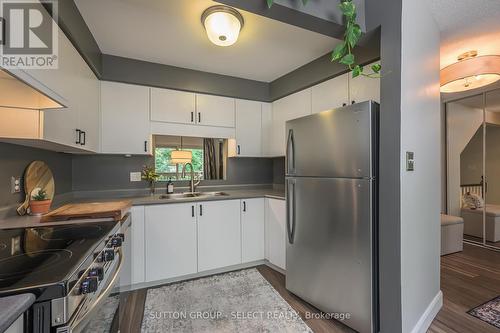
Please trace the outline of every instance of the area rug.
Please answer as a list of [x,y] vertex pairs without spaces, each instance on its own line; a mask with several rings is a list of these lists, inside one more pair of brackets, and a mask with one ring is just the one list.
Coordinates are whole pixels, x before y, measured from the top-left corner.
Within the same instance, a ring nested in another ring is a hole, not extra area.
[[497,297],[467,312],[469,314],[495,327],[500,329],[500,296]]
[[247,269],[173,284],[148,290],[142,326],[142,332],[176,332],[183,333],[214,332],[232,333],[279,332],[296,333],[305,332],[312,333],[312,331],[299,316],[256,269]]

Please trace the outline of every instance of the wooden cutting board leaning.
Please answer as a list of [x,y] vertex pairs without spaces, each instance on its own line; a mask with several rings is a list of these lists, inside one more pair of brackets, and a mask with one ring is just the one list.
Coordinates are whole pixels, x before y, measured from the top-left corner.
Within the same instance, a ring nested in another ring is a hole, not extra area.
[[55,191],[55,184],[52,172],[51,171],[47,164],[42,161],[32,161],[28,166],[24,174],[24,190],[26,195],[25,200],[17,209],[18,215],[26,215],[29,204],[31,194],[33,190],[37,188],[45,190],[47,195],[47,199],[53,200]]

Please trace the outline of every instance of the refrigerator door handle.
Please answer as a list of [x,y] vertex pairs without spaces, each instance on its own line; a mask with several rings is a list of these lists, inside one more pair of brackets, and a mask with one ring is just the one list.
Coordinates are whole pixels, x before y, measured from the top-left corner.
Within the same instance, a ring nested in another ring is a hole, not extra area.
[[293,129],[289,129],[287,144],[287,174],[294,174],[295,172],[295,149],[294,140]]
[[[289,180],[287,185],[287,190],[288,194],[286,202],[287,214],[287,219],[286,223],[288,240],[291,245],[294,241],[296,219],[295,214],[296,205],[295,196],[295,180]],[[291,193],[290,191],[291,188]]]

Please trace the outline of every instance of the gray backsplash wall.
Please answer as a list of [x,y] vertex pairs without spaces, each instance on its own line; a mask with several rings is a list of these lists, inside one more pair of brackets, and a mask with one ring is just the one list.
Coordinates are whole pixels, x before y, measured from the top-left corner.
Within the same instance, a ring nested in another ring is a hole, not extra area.
[[[139,182],[130,182],[130,172],[141,171],[144,164],[151,165],[153,162],[152,157],[136,156],[129,157],[114,155],[75,155],[73,158],[73,191],[80,191],[108,190],[131,189],[143,189],[148,187],[147,183],[143,181]],[[227,180],[216,180],[202,181],[201,185],[227,185],[250,184],[272,184],[274,177],[274,160],[265,158],[229,158],[227,169]],[[175,186],[187,186],[188,182],[177,182]],[[165,186],[160,183],[159,187]]]
[[56,194],[60,194],[67,193],[72,191],[72,159],[71,155],[17,145],[0,143],[0,207],[12,205],[23,201],[25,196],[24,191],[20,193],[14,194],[10,194],[10,176],[22,176],[29,163],[35,160],[40,160],[46,162],[51,169],[54,175],[56,187]]
[[[114,155],[72,155],[5,143],[0,143],[0,207],[15,205],[24,200],[24,193],[10,194],[10,176],[22,176],[29,163],[35,160],[45,161],[51,169],[54,175],[57,195],[77,191],[120,190],[133,189],[146,189],[149,185],[145,182],[130,182],[130,171],[141,171],[144,164],[152,164],[152,157],[136,156],[129,157]],[[284,158],[228,158],[227,179],[223,180],[203,181],[201,185],[279,184],[284,184]],[[175,186],[187,186],[188,182],[178,182]],[[158,187],[165,187],[163,183]]]
[[273,184],[282,185],[286,184],[285,183],[285,157],[275,157],[277,158],[273,158]]

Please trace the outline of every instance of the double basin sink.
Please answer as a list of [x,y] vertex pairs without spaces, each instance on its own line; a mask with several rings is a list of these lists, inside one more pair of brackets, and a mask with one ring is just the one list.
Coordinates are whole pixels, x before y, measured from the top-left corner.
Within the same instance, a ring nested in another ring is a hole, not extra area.
[[187,193],[182,193],[168,194],[162,195],[158,198],[163,199],[172,199],[176,200],[190,198],[201,198],[214,197],[223,196],[227,196],[230,194],[223,192],[185,192]]

